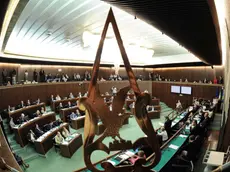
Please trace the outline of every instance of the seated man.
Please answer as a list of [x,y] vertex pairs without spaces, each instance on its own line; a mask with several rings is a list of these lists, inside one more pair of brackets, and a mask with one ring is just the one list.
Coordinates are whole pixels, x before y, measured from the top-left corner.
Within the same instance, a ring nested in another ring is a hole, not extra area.
[[82,96],[81,92],[78,93],[78,98],[81,98]]
[[24,169],[28,168],[29,166],[30,165],[26,164],[22,158],[16,154],[14,153],[16,152],[12,152],[17,162],[21,167],[22,165]]
[[193,120],[191,125],[190,128],[190,134],[193,135],[199,135],[201,131],[201,129],[199,125],[197,125],[197,120]]
[[55,137],[55,143],[59,145],[64,141],[64,139],[59,131],[58,133],[57,131],[57,135]]
[[69,98],[74,98],[74,96],[72,92],[69,94]]
[[58,111],[64,108],[62,103],[60,102],[58,107],[57,108]]
[[48,132],[51,128],[52,130],[53,123],[51,122],[52,123],[46,124],[43,126],[43,131],[46,132]]
[[70,119],[73,120],[77,119],[78,116],[73,112],[70,114]]
[[45,114],[46,112],[45,108],[43,107],[41,107],[41,114]]
[[25,106],[23,101],[21,101],[21,102],[18,106],[17,105],[18,109],[26,107]]
[[62,135],[64,138],[68,138],[66,137],[70,136],[70,132],[64,127],[62,131]]
[[70,101],[68,101],[68,103],[65,107],[65,108],[69,108],[73,106],[72,105]]
[[35,143],[33,142],[36,140],[36,136],[32,130],[30,130],[27,136],[29,142]]
[[61,100],[61,98],[58,94],[56,97],[56,100]]
[[205,113],[204,114],[204,119],[201,121],[200,126],[204,128],[208,126],[210,122],[210,119],[207,112]]
[[53,122],[53,126],[51,127],[56,127],[61,125],[62,123],[61,119],[59,119]]
[[27,102],[27,106],[30,106],[31,104],[30,100],[28,98]]
[[[182,151],[180,157],[180,158],[188,160],[193,160],[198,152],[198,150],[199,150],[197,146],[198,146],[195,141],[195,136],[193,135],[192,134],[189,138],[189,142],[184,146],[182,147]],[[199,146],[201,146],[200,144]]]
[[51,100],[50,98],[51,102],[54,101],[55,101],[55,99],[53,95],[51,95]]
[[10,123],[9,123],[12,130],[15,126],[16,126],[12,117],[10,117]]
[[35,131],[34,129],[35,133],[35,134],[37,138],[43,135],[44,134],[44,130],[43,132],[38,125],[37,123],[35,126]]
[[19,118],[19,123],[21,124],[28,121],[27,117],[24,115],[24,114],[23,112]]
[[158,130],[157,135],[162,136],[162,143],[164,143],[167,139],[168,141],[168,135],[164,127],[163,126]]

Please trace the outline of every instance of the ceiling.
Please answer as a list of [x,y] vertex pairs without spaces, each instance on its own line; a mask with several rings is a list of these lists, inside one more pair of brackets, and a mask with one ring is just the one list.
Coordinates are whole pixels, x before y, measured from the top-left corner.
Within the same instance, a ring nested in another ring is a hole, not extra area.
[[131,14],[137,15],[137,17],[156,27],[165,33],[169,35],[182,45],[188,49],[201,59],[206,62],[212,64],[221,64],[221,45],[219,25],[216,12],[214,0],[104,0],[104,1],[116,6]]
[[[94,60],[101,33],[110,7],[112,6],[129,59],[133,65],[147,65],[177,63],[199,62],[201,61],[182,46],[184,46],[188,48],[204,61],[213,64],[217,64],[220,53],[216,49],[213,42],[218,43],[217,39],[213,30],[214,26],[210,24],[210,15],[205,3],[201,2],[203,0],[188,0],[188,4],[181,3],[180,6],[177,2],[167,4],[166,0],[159,1],[145,0],[126,0],[120,1],[104,0],[108,3],[98,0],[20,0],[19,4],[9,26],[5,39],[3,52],[5,57],[37,60],[92,63]],[[110,27],[102,56],[102,63],[110,64],[121,58],[119,52],[112,29]],[[192,14],[197,19],[191,18],[190,10],[186,12],[188,5],[192,6],[196,10]],[[174,38],[178,38],[179,33],[188,39],[174,39],[180,42],[180,44],[171,39],[167,34]],[[206,56],[213,57],[217,60],[205,60]],[[209,48],[209,53],[200,50]],[[165,28],[172,28],[174,34]],[[201,25],[199,18],[205,20]],[[170,8],[175,6],[178,7],[173,10]],[[201,13],[204,9],[203,16],[199,16]],[[185,22],[182,16],[187,17]],[[157,30],[155,26],[164,32]],[[209,41],[205,38],[209,35]],[[191,27],[193,24],[197,28]],[[209,22],[205,21],[209,18]],[[194,46],[186,46],[188,45],[196,45]]]

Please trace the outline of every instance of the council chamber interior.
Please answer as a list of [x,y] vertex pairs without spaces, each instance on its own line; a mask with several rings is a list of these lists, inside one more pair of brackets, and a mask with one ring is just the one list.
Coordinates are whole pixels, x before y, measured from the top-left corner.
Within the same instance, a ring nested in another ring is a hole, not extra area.
[[141,171],[164,172],[211,172],[230,171],[230,140],[229,136],[230,128],[229,108],[230,84],[229,76],[230,56],[229,52],[230,2],[226,0],[167,0],[161,1],[153,0],[2,0],[0,4],[0,122],[0,171],[25,172],[84,172],[95,171],[116,172]]

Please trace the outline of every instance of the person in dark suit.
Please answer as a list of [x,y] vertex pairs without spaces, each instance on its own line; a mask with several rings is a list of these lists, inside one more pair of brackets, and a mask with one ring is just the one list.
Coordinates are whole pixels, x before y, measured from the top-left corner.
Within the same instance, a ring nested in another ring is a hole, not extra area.
[[59,119],[53,122],[53,126],[52,127],[60,126],[63,122],[62,123],[61,119]]
[[4,68],[2,72],[3,85],[4,83],[4,86],[7,82],[7,72]]
[[43,131],[46,132],[47,132],[51,129],[52,129],[53,122],[52,124],[52,122],[48,124],[45,124],[43,127]]
[[37,78],[38,78],[38,74],[36,70],[36,68],[33,73],[33,79],[36,83],[38,81]]
[[195,136],[193,135],[192,134],[189,138],[189,142],[183,147],[181,148],[182,150],[181,154],[181,158],[189,160],[193,160],[197,154],[199,149],[198,145],[195,140]]
[[44,134],[44,130],[43,132],[38,125],[39,124],[36,124],[35,128],[34,132],[35,131],[36,138],[37,137],[39,137],[43,135]]
[[205,113],[204,113],[203,117],[204,115],[203,119],[200,124],[201,127],[207,127],[209,125],[210,119],[207,112]]
[[24,113],[23,112],[19,118],[19,123],[21,124],[28,121],[28,120]]
[[166,131],[169,136],[171,132],[171,130],[172,120],[168,118],[170,117],[166,116],[165,119],[164,128]]
[[18,108],[18,109],[26,107],[25,106],[24,101],[20,101],[22,102],[17,106]]
[[199,125],[197,125],[197,120],[193,120],[191,125],[190,128],[190,133],[191,135],[195,135],[195,136],[200,134],[201,133],[201,129]]
[[65,105],[65,108],[69,108],[73,106],[72,105],[70,101],[69,100],[67,105]]
[[63,104],[60,102],[58,107],[57,108],[58,112],[59,111],[64,108]]

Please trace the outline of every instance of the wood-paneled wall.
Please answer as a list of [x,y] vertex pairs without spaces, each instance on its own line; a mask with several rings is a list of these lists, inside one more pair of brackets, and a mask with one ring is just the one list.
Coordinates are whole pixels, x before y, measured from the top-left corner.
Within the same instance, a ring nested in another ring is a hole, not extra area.
[[[24,85],[0,87],[0,98],[1,102],[0,105],[0,109],[7,108],[8,105],[14,106],[20,103],[21,99],[25,101],[29,99],[33,101],[39,98],[44,102],[49,102],[51,94],[55,95],[59,94],[62,98],[68,96],[71,91],[75,95],[79,92],[85,93],[88,89],[89,82],[68,82],[66,83],[44,83],[33,85]],[[148,90],[150,94],[158,98],[169,106],[174,108],[177,100],[180,99],[184,105],[188,105],[192,103],[192,97],[199,97],[208,99],[212,99],[216,94],[218,88],[222,86],[218,85],[200,84],[187,83],[189,84],[183,84],[171,82],[161,82],[143,81],[139,81],[138,84],[141,91]],[[129,81],[107,81],[103,82],[98,82],[99,86],[99,91],[104,94],[106,91],[110,91],[111,87],[115,86],[119,89],[129,85]],[[188,85],[192,87],[192,95],[185,95],[181,97],[177,94],[171,94],[171,85]]]
[[[156,82],[152,82],[152,95],[156,97],[160,98],[161,101],[165,103],[172,108],[175,108],[177,100],[180,100],[184,107],[186,107],[192,103],[193,97],[203,98],[212,100],[216,95],[217,91],[217,90],[221,88],[221,85],[207,84],[198,84],[188,83],[168,82],[160,82],[154,81]],[[190,95],[186,95],[180,96],[179,94],[171,93],[171,85],[186,86],[191,86],[192,88],[192,94]]]
[[[16,64],[4,63],[0,63],[0,71],[1,73],[3,69],[7,69],[8,74],[14,69],[16,70],[17,74],[17,81],[25,80],[24,79],[24,74],[26,70],[27,70],[29,74],[28,79],[32,81],[33,76],[33,72],[35,68],[38,73],[41,69],[45,71],[46,74],[52,73],[50,74],[55,75],[58,73],[62,74],[63,73],[68,74],[68,76],[72,78],[74,73],[78,73],[82,76],[84,75],[85,71],[92,72],[92,67],[71,66],[67,66],[47,65],[36,65]],[[112,67],[100,67],[99,74],[99,78],[104,77],[102,78],[108,79],[110,75],[110,74],[114,74],[114,68]],[[153,69],[137,68],[133,68],[134,74],[138,77],[141,75],[145,77],[146,79],[148,78],[148,74]],[[120,75],[124,78],[128,78],[124,67],[121,67],[119,71],[119,75]],[[2,74],[0,77],[0,83],[2,83]]]
[[[218,66],[217,68],[215,65],[214,69],[211,69],[211,67],[196,67],[174,68],[158,68],[154,69],[150,68],[133,68],[134,73],[137,78],[141,75],[146,79],[148,79],[148,74],[151,72],[159,74],[164,77],[173,80],[185,79],[186,78],[190,81],[198,80],[202,80],[205,78],[209,80],[213,80],[214,76],[223,76],[223,68]],[[58,73],[64,73],[69,75],[69,77],[73,77],[74,72],[75,73],[80,73],[82,76],[86,70],[87,71],[91,72],[92,71],[92,67],[71,66],[43,65],[36,65],[30,64],[32,65],[20,64],[0,63],[0,71],[1,73],[3,69],[6,69],[9,73],[14,69],[16,69],[17,73],[17,81],[25,80],[24,79],[24,74],[25,70],[27,70],[29,74],[29,80],[32,80],[33,76],[33,72],[35,68],[38,73],[41,69],[44,70],[46,74],[50,73],[55,76]],[[109,79],[110,74],[114,74],[114,68],[112,67],[101,67],[99,71],[99,78],[104,77],[105,79]],[[120,67],[119,73],[123,78],[127,79],[127,76],[126,71],[124,67]],[[2,83],[2,75],[0,75],[0,83]]]
[[210,66],[204,66],[202,67],[184,67],[166,68],[159,68],[153,69],[153,73],[158,74],[160,74],[162,77],[170,79],[171,81],[174,80],[178,81],[181,79],[185,80],[187,77],[188,81],[195,81],[204,80],[205,77],[208,80],[212,80],[213,82],[214,77],[224,76],[223,75],[223,67],[221,66],[214,66],[213,70]]

